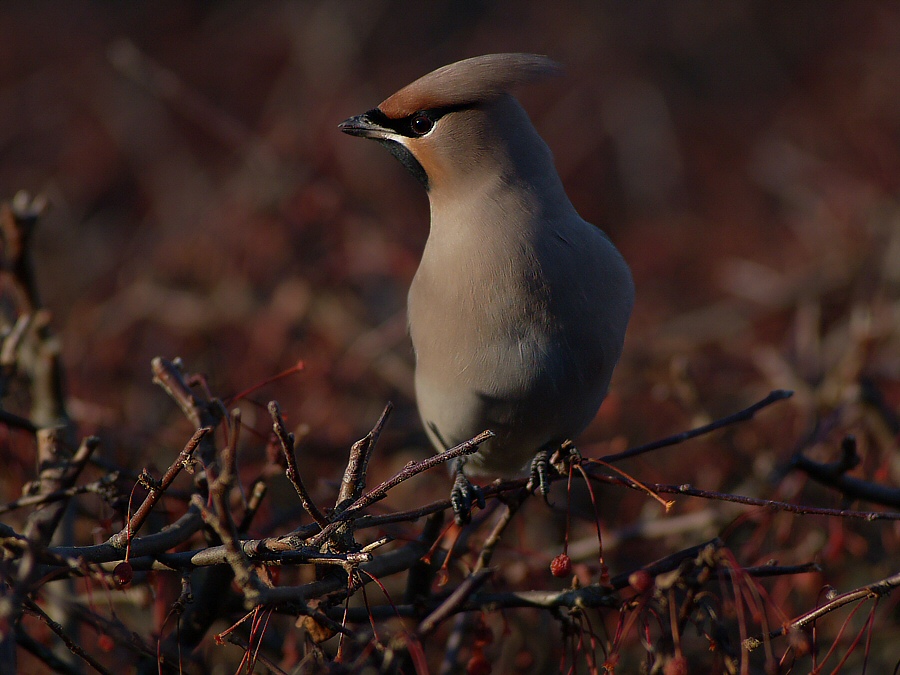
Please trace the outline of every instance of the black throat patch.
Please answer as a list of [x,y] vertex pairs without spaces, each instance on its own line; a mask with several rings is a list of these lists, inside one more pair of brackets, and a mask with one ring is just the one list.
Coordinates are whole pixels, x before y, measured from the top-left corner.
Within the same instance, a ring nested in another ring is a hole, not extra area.
[[[365,117],[382,128],[389,129],[402,136],[413,139],[421,137],[413,129],[413,119],[424,115],[433,123],[437,123],[444,115],[473,107],[475,103],[466,103],[457,105],[418,111],[403,118],[391,118],[384,114],[379,108],[375,108],[365,113]],[[409,149],[395,140],[375,138],[391,152],[423,186],[428,191],[430,186],[429,179],[425,170]]]
[[407,148],[397,141],[389,139],[377,138],[373,140],[376,140],[386,148],[392,155],[398,159],[401,163],[426,190],[429,190],[429,180],[427,174],[421,164]]

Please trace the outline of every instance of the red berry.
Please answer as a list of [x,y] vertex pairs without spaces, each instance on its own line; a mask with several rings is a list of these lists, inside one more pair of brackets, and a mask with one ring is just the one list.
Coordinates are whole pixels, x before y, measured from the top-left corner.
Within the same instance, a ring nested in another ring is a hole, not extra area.
[[654,582],[653,577],[645,570],[638,570],[629,575],[628,580],[632,589],[639,593],[644,593],[652,587]]
[[98,645],[101,650],[108,653],[112,651],[115,647],[115,642],[108,634],[103,634],[98,637]]
[[682,656],[676,656],[667,662],[663,671],[664,675],[688,675],[689,672],[687,660]]
[[124,561],[115,566],[113,573],[113,577],[117,585],[121,587],[129,585],[133,578],[133,569],[131,563]]
[[492,669],[490,664],[484,656],[485,655],[479,653],[472,656],[467,665],[466,675],[490,675]]
[[564,578],[569,576],[572,571],[572,565],[571,560],[567,554],[560,554],[551,561],[550,568],[552,575],[558,578]]
[[481,622],[473,629],[473,644],[480,647],[489,644],[493,641],[493,633],[488,626]]

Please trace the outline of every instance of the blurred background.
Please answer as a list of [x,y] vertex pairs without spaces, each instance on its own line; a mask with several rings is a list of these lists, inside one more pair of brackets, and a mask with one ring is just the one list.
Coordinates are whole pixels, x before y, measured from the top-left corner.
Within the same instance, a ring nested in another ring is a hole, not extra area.
[[[350,444],[370,428],[388,399],[398,406],[382,441],[379,474],[428,453],[412,400],[412,355],[405,327],[405,295],[428,231],[428,204],[422,189],[383,148],[338,133],[338,122],[373,107],[397,89],[434,68],[473,55],[505,51],[543,52],[565,64],[566,77],[523,90],[520,97],[552,150],[571,199],[582,215],[608,232],[632,267],[639,295],[624,354],[607,403],[580,445],[587,455],[619,450],[734,411],[780,386],[798,393],[757,423],[628,465],[640,479],[770,495],[770,475],[823,414],[838,421],[812,448],[830,459],[840,433],[857,432],[866,461],[861,472],[897,481],[892,414],[900,403],[900,352],[897,335],[900,276],[900,4],[865,0],[603,1],[152,2],[73,2],[0,3],[0,198],[9,199],[20,189],[47,195],[51,207],[35,236],[40,288],[62,341],[73,413],[83,433],[100,433],[106,455],[139,468],[162,447],[169,458],[190,433],[178,410],[150,380],[151,357],[183,357],[188,370],[205,373],[216,396],[231,397],[303,360],[304,371],[266,385],[243,403],[247,423],[265,430],[264,402],[276,398],[292,424],[306,433],[301,464],[326,480],[336,480]],[[639,497],[609,507],[610,526],[631,522],[647,503]],[[876,399],[887,422],[876,429],[854,403]],[[250,439],[244,462],[264,462],[263,441]],[[436,473],[431,484],[439,497],[450,482]],[[806,556],[822,555],[826,542],[820,536]]]
[[[771,360],[789,346],[791,313],[813,302],[826,322],[832,293],[872,296],[875,275],[898,276],[895,197],[900,177],[900,100],[895,93],[900,60],[900,8],[881,2],[692,2],[308,2],[4,3],[0,9],[0,195],[8,199],[19,189],[47,194],[51,207],[37,234],[40,285],[63,341],[75,411],[85,426],[154,426],[155,400],[167,405],[149,382],[149,359],[181,355],[191,369],[207,373],[217,395],[233,394],[303,359],[306,372],[270,389],[319,444],[342,446],[367,430],[388,398],[400,406],[397,423],[412,426],[409,346],[404,327],[405,294],[427,232],[427,199],[420,187],[381,148],[339,134],[337,122],[372,107],[402,85],[440,65],[476,54],[513,50],[546,53],[565,64],[567,77],[520,93],[553,152],[570,195],[582,215],[607,231],[632,265],[640,294],[614,396],[631,406],[681,393],[662,390],[674,364],[702,383],[695,394],[718,413],[771,387]],[[659,432],[640,410],[646,429],[626,431],[631,442]]]

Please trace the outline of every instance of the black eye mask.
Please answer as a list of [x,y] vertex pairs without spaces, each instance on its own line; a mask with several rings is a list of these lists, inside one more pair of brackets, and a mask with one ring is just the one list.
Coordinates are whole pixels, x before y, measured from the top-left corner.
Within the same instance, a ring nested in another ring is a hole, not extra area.
[[[472,107],[468,104],[419,111],[402,118],[394,119],[387,116],[380,109],[375,108],[365,113],[364,117],[374,124],[408,138],[419,138],[429,133],[440,118],[447,114]],[[428,176],[421,164],[407,148],[399,142],[388,138],[374,138],[380,143],[393,155],[397,158],[427,191],[430,186]]]
[[425,110],[421,110],[402,118],[390,118],[379,109],[375,108],[364,114],[368,119],[382,127],[393,131],[400,135],[411,138],[419,138],[430,132],[440,118],[447,114],[474,107],[473,103],[442,107]]

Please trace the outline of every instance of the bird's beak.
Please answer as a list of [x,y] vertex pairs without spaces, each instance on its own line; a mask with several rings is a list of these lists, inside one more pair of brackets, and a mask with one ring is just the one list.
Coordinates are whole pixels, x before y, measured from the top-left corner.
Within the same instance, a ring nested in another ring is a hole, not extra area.
[[389,129],[384,127],[373,121],[371,114],[374,111],[369,112],[349,118],[338,125],[339,130],[350,135],[354,136],[370,138],[384,138],[386,135],[394,133]]

